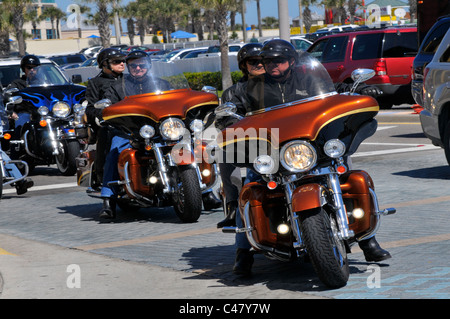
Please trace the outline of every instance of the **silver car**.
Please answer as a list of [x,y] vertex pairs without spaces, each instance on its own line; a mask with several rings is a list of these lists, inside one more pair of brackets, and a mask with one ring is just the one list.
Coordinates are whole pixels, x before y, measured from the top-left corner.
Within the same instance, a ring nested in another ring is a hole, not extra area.
[[440,44],[431,62],[426,67],[424,71],[423,102],[424,109],[420,114],[420,119],[423,131],[428,138],[436,145],[444,148],[447,161],[450,166],[450,28]]

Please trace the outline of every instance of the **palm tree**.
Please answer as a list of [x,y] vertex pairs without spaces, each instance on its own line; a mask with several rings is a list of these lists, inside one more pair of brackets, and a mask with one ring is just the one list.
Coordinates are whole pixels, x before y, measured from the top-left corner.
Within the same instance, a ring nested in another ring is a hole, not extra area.
[[32,3],[32,0],[3,0],[2,4],[3,4],[5,10],[11,13],[11,19],[9,22],[13,27],[14,33],[18,44],[19,56],[25,56],[25,50],[26,46],[24,36],[24,32],[23,25],[25,21],[24,14],[26,12],[26,8]]
[[136,2],[129,2],[126,6],[121,8],[121,16],[127,19],[127,24],[128,36],[130,41],[130,45],[134,45],[135,28],[134,23],[135,25],[134,17],[138,16],[139,12],[138,7],[138,3]]
[[93,23],[97,25],[99,32],[101,41],[101,45],[105,48],[110,48],[110,41],[112,32],[109,26],[112,22],[112,18],[110,12],[108,11],[108,7],[113,4],[116,0],[82,0],[83,2],[88,3],[95,3],[97,7],[97,13],[90,17]]
[[[52,27],[52,31],[58,40],[60,38],[60,34],[59,29],[60,20],[66,17],[66,14],[60,9],[56,7],[46,7],[43,11],[40,17],[41,19],[45,19],[46,18],[50,19]],[[54,24],[56,20],[56,29],[54,28]]]
[[0,5],[0,11],[1,9],[0,16],[0,56],[8,56],[10,52],[10,44],[9,37],[10,31],[12,28],[11,23],[12,17],[9,11],[4,9],[5,6],[3,2]]
[[217,29],[220,47],[221,57],[222,83],[222,89],[224,90],[233,85],[232,81],[228,53],[228,38],[227,17],[229,12],[233,9],[236,4],[236,0],[197,0],[198,3],[214,11],[215,18],[217,25]]

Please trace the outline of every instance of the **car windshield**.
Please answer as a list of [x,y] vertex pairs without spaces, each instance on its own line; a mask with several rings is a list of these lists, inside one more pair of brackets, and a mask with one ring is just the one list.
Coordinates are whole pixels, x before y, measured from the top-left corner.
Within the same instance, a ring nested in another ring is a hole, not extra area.
[[[301,52],[298,56],[297,62],[293,68],[290,76],[283,81],[279,81],[266,75],[263,87],[258,84],[258,79],[253,83],[249,81],[248,87],[254,87],[255,91],[249,90],[247,91],[250,104],[250,108],[254,110],[249,112],[248,115],[279,108],[326,97],[331,94],[337,94],[331,78],[323,65],[315,58],[306,52]],[[263,88],[263,92],[261,92],[260,88]],[[263,96],[263,99],[257,98]],[[265,69],[268,70],[267,64]]]
[[63,74],[59,70],[59,69],[52,64],[42,64],[30,70],[27,79],[27,84],[29,87],[44,86],[52,86],[65,85],[69,84],[69,83]]
[[153,93],[161,94],[166,91],[185,89],[190,89],[189,83],[181,71],[177,67],[175,63],[153,62],[148,58],[141,58],[130,60],[127,65],[128,71],[125,77],[126,96]]

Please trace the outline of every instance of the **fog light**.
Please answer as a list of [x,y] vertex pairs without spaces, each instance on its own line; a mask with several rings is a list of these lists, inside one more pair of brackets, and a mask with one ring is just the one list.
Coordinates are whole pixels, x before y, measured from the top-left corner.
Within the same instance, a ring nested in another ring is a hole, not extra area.
[[149,182],[152,184],[156,184],[158,182],[158,178],[156,176],[152,176],[149,178]]
[[365,212],[364,211],[363,209],[359,208],[355,208],[352,212],[352,216],[356,219],[360,219],[360,218],[364,217]]
[[211,175],[211,171],[209,169],[205,169],[202,171],[202,175],[206,177],[210,176]]
[[284,235],[288,233],[290,229],[289,225],[285,224],[281,224],[277,226],[277,230],[279,234]]

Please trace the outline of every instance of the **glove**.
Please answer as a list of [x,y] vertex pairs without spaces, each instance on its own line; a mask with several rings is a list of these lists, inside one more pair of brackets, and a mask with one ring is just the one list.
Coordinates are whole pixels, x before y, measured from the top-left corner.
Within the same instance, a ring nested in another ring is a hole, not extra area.
[[374,98],[378,97],[378,96],[383,94],[383,92],[375,86],[367,85],[361,85],[361,86],[357,88],[355,92],[362,95],[366,95],[370,96]]

